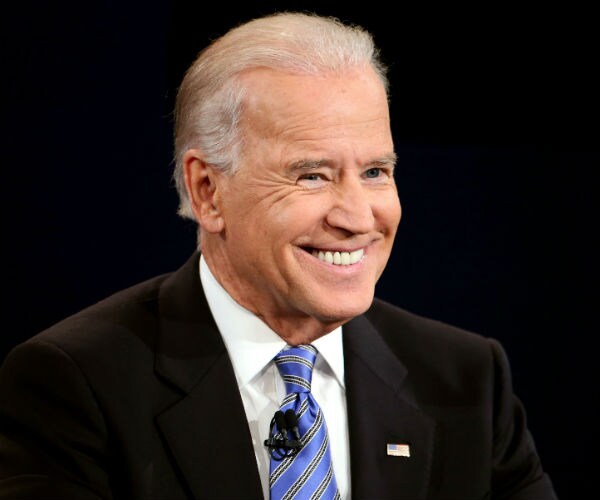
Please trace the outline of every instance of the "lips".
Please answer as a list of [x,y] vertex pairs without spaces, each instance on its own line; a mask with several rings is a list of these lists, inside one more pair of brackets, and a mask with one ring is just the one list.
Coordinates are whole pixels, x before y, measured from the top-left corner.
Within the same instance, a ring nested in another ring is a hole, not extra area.
[[311,250],[311,254],[320,260],[329,264],[344,266],[355,264],[363,258],[364,254],[364,250],[363,248],[349,252],[345,251],[328,251],[313,249]]

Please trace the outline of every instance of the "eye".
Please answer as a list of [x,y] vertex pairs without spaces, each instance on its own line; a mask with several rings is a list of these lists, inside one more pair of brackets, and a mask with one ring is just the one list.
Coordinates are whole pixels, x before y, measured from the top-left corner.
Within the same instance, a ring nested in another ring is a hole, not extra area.
[[326,176],[322,173],[316,172],[308,173],[299,176],[297,181],[298,185],[311,189],[316,189],[325,186],[328,180]]
[[372,179],[375,178],[380,177],[382,173],[382,169],[378,167],[374,167],[367,170],[366,170],[364,174],[366,178]]
[[316,173],[310,173],[312,174],[308,174],[302,175],[299,179],[299,180],[316,181],[322,180],[323,178],[324,177],[320,174]]

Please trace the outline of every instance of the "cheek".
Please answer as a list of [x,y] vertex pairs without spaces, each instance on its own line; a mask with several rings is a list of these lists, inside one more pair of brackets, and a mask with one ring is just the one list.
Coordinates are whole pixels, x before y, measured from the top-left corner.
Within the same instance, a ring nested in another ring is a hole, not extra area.
[[238,228],[244,235],[245,241],[243,245],[246,249],[252,249],[252,252],[258,252],[262,259],[274,258],[285,244],[292,240],[300,222],[298,217],[294,217],[287,212],[276,211],[260,212],[243,214],[241,218],[243,222]]
[[298,235],[307,231],[311,230],[324,218],[327,211],[327,205],[326,201],[317,197],[307,197],[301,199],[291,200],[276,207],[276,210],[272,210],[269,215],[272,221],[272,225],[277,227],[281,233]]

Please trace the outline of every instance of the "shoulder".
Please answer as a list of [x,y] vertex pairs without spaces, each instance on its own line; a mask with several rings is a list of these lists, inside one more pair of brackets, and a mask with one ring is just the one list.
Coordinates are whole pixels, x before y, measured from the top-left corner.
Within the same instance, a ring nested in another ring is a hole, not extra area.
[[161,274],[117,292],[57,323],[14,348],[5,361],[14,357],[17,350],[23,356],[34,351],[47,354],[60,351],[85,371],[95,370],[100,376],[118,368],[128,372],[137,369],[146,370],[153,362],[161,331],[172,331],[165,327],[168,320],[176,324],[188,321],[193,315],[206,317],[207,313],[202,307],[202,290],[197,269],[199,254],[194,253],[183,265],[173,272]]
[[48,372],[51,368],[43,369],[42,357],[47,358],[50,363],[72,363],[82,371],[92,376],[97,375],[101,378],[118,369],[128,371],[142,370],[153,363],[155,348],[161,321],[161,298],[165,284],[174,273],[165,273],[116,292],[94,304],[54,324],[13,348],[1,363],[3,376],[11,366],[15,369],[31,370]]
[[488,344],[490,339],[479,333],[474,332],[434,319],[423,316],[406,310],[380,299],[375,299],[371,307],[365,314],[367,318],[384,337],[391,344],[407,342],[421,343],[433,347],[459,346],[466,349],[476,349]]
[[160,301],[161,289],[170,274],[164,274],[120,291],[68,317],[13,348],[7,355],[0,368],[0,398],[17,401],[20,397],[14,390],[15,386],[27,387],[42,393],[59,395],[65,393],[78,394],[82,401],[100,399],[106,402],[111,400],[112,396],[120,395],[129,400],[153,386],[150,374],[154,365],[156,344],[160,328]]
[[395,356],[402,361],[413,374],[437,374],[440,380],[458,380],[485,373],[490,377],[499,366],[506,370],[506,358],[502,347],[499,342],[480,333],[474,332],[437,320],[416,314],[376,298],[370,309],[364,315],[374,327]]
[[28,341],[42,341],[60,345],[77,344],[78,337],[85,337],[85,345],[93,345],[93,341],[96,336],[102,335],[104,340],[120,331],[141,331],[148,328],[151,324],[155,323],[158,315],[158,307],[161,284],[170,276],[170,273],[158,276],[117,292],[94,304],[58,322]]

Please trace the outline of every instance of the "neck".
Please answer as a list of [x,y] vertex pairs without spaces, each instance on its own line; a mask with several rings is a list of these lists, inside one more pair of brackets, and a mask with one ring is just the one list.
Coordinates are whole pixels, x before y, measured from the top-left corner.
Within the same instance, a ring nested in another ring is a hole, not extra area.
[[311,316],[300,311],[291,312],[283,315],[276,307],[261,307],[257,302],[252,300],[254,294],[249,290],[235,286],[236,280],[232,279],[215,260],[212,252],[206,251],[205,244],[201,250],[204,259],[214,279],[236,303],[259,318],[288,344],[294,346],[302,344],[309,344],[321,337],[331,332],[346,322],[348,320],[332,319],[323,319]]
[[343,321],[328,323],[323,323],[313,318],[301,319],[292,321],[266,317],[256,314],[289,345],[293,346],[309,344],[331,332],[344,323]]

